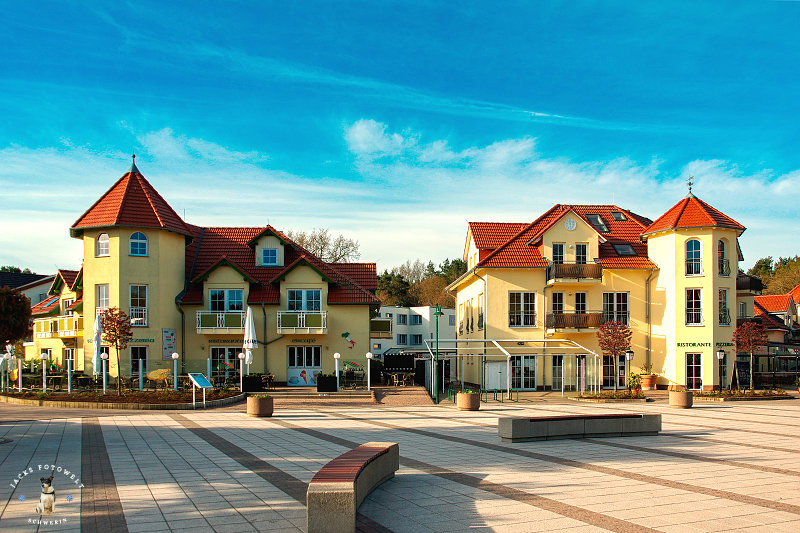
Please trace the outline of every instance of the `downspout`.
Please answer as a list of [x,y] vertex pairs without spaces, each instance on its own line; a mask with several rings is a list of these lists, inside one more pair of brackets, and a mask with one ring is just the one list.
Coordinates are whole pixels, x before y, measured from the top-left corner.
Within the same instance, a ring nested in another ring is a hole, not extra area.
[[646,345],[646,364],[650,365],[651,359],[651,295],[650,282],[655,270],[651,268],[648,276],[646,280],[646,322],[647,326]]
[[269,372],[268,368],[267,349],[267,339],[268,335],[267,328],[267,321],[265,307],[265,305],[262,301],[261,305],[262,309],[264,338],[263,346],[264,358],[264,367],[265,373]]
[[[488,314],[485,310],[479,309],[479,312],[483,311],[484,320],[483,323],[483,355],[480,359],[480,387],[484,388],[485,386],[486,345],[488,320]],[[473,268],[472,275],[483,281],[484,288],[483,299],[483,303],[484,309],[487,305],[488,299],[488,287],[486,279],[477,274],[476,268]]]
[[185,316],[184,311],[181,304],[176,302],[177,304],[178,310],[181,316],[181,373],[186,375],[185,360],[186,362],[185,351]]

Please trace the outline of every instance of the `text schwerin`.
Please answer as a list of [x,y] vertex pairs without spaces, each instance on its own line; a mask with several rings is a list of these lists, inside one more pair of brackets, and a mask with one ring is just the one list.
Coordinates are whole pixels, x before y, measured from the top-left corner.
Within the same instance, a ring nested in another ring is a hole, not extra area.
[[36,469],[32,466],[18,474],[9,485],[13,489],[26,477],[35,472],[50,473],[54,474],[59,472],[67,477],[76,485],[80,488],[85,488],[79,477],[69,470],[57,465],[49,464],[38,464]]

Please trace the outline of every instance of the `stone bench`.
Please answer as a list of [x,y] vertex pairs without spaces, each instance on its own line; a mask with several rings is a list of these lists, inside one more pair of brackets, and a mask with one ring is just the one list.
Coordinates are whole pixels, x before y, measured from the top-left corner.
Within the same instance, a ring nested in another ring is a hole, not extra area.
[[345,532],[355,532],[357,510],[365,498],[379,485],[392,478],[399,467],[399,447],[397,443],[379,442],[369,442],[351,450],[333,459],[319,470],[308,485],[307,496],[307,533],[328,532],[332,533]]
[[661,414],[619,414],[571,415],[544,416],[528,418],[511,417],[498,419],[498,433],[503,442],[515,442],[572,438],[632,436],[657,435],[661,428]]

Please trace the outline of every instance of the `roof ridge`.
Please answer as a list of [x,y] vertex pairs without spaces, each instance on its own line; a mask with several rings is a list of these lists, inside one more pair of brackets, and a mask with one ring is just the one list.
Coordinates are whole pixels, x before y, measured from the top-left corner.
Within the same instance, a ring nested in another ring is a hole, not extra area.
[[100,196],[100,198],[93,203],[72,225],[72,227],[77,227],[77,224],[101,202],[105,199],[126,176],[130,174],[130,172],[127,172],[120,177],[105,193]]
[[132,171],[125,174],[130,176],[125,186],[122,197],[119,203],[115,217],[114,222],[115,225],[120,223],[120,219],[122,212],[122,208],[125,204],[131,189],[133,175]]
[[533,221],[522,228],[505,242],[491,251],[488,255],[478,262],[477,266],[482,265],[506,247],[523,233],[530,229],[538,222],[555,210],[561,206],[561,204],[556,204],[547,211],[538,217]]
[[[151,208],[159,222],[162,227],[166,227],[166,224],[161,215],[159,211],[154,204],[152,199],[147,188],[143,186],[138,177],[137,180],[138,184],[146,198]],[[150,185],[141,173],[137,173],[140,178]],[[182,222],[184,221],[178,217]],[[155,189],[152,190],[155,192]],[[163,200],[163,198],[160,199]]]

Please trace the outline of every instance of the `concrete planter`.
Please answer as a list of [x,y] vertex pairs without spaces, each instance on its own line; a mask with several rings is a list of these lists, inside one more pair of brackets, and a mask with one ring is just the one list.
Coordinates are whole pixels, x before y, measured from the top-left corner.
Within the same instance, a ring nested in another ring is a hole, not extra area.
[[247,412],[248,416],[257,417],[271,417],[274,409],[272,397],[261,397],[249,396],[247,399]]
[[655,374],[643,374],[640,376],[641,380],[641,386],[642,390],[656,390],[656,381],[658,376]]
[[466,393],[458,392],[456,400],[457,406],[459,410],[475,411],[479,410],[480,406],[480,394],[476,393]]
[[693,395],[691,391],[679,391],[671,390],[668,392],[669,396],[669,407],[674,408],[691,408],[693,404]]

